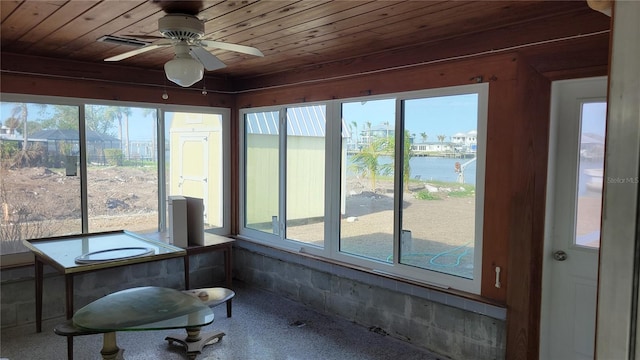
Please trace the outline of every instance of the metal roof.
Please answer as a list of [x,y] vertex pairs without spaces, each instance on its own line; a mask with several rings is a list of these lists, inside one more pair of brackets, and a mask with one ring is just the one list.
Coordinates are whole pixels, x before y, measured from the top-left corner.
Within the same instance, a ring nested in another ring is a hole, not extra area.
[[[326,133],[326,107],[323,105],[311,105],[307,106],[303,106],[287,108],[287,136],[293,136],[320,137],[325,137]],[[245,117],[245,129],[247,134],[258,134],[279,135],[278,119],[279,115],[279,111],[266,111],[264,112],[247,113]],[[348,129],[342,120],[342,130],[343,136],[347,137],[349,133]]]

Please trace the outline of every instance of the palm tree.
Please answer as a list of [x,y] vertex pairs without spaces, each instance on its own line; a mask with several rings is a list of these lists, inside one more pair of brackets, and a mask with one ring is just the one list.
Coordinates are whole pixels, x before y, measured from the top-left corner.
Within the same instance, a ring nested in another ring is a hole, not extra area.
[[389,140],[381,137],[369,142],[368,145],[363,148],[351,158],[352,162],[350,166],[353,171],[360,174],[363,177],[369,177],[371,186],[371,191],[375,191],[376,187],[376,178],[380,171],[379,157],[383,155],[387,155]]
[[28,123],[29,111],[28,107],[26,103],[16,103],[12,109],[10,117],[4,121],[10,127],[17,129],[22,126],[21,132],[23,137],[23,142],[21,151],[16,156],[13,160],[13,166],[19,165],[20,166],[29,166],[33,160],[43,155],[43,149],[39,146],[29,148],[28,143],[29,127]]
[[446,138],[446,135],[438,135],[437,137],[440,142],[443,143]]
[[355,139],[356,149],[358,146],[358,123],[356,121],[352,121],[351,124],[351,125],[355,130],[354,129],[353,133],[355,135]]
[[14,125],[22,125],[23,127],[22,133],[23,137],[23,141],[22,152],[26,153],[28,145],[28,131],[27,126],[28,112],[27,103],[17,103],[12,109],[10,117],[16,120]]
[[427,143],[426,142],[428,138],[428,136],[426,132],[423,132],[419,135],[422,137],[423,143]]
[[[403,146],[403,187],[405,191],[408,191],[409,183],[411,176],[410,160],[413,154],[411,147],[411,140],[410,142],[411,135],[409,131],[405,131],[404,135]],[[394,154],[395,148],[395,138],[391,138],[389,142],[385,146],[384,150],[388,154]],[[394,163],[392,163],[383,165],[379,171],[381,173],[391,173],[394,168]],[[391,157],[395,159],[395,155]]]
[[118,126],[119,136],[122,143],[121,145],[124,149],[123,154],[126,160],[129,156],[129,137],[128,133],[129,129],[128,123],[129,117],[132,112],[131,108],[125,107],[111,106],[107,108],[106,114],[109,118],[114,119],[118,121]]
[[367,143],[367,144],[371,144],[371,129],[372,123],[370,122],[366,122],[365,124],[365,128],[364,133],[366,137]]

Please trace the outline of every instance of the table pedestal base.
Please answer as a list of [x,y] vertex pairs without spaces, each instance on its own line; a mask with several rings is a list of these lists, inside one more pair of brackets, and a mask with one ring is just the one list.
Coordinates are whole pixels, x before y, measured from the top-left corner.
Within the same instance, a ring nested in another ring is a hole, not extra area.
[[117,346],[116,339],[116,332],[107,332],[109,333],[104,333],[103,338],[103,347],[101,351],[102,359],[105,360],[124,360],[123,353],[125,349],[121,349]]
[[207,333],[200,335],[200,328],[187,328],[187,337],[185,338],[178,335],[170,336],[165,338],[171,346],[175,342],[176,342],[185,347],[189,360],[194,360],[197,355],[201,354],[202,350],[205,346],[221,340],[225,333],[220,331]]

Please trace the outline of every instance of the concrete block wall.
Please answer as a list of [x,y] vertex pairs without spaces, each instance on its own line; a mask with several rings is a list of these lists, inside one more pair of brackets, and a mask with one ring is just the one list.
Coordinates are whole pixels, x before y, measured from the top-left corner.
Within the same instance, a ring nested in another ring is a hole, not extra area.
[[252,286],[256,286],[285,296],[322,312],[336,315],[369,328],[373,331],[400,339],[456,360],[504,359],[506,342],[506,313],[505,309],[382,277],[378,275],[355,270],[301,255],[281,251],[244,241],[238,240],[234,249],[234,277]]
[[[182,257],[164,260],[78,274],[74,275],[74,306],[76,310],[89,303],[108,294],[124,289],[142,286],[160,286],[184,290],[184,265]],[[0,274],[0,293],[1,327],[4,329],[33,323],[35,332],[35,291],[34,266],[28,266],[2,270]],[[224,259],[222,253],[214,252],[190,256],[190,288],[207,287],[222,284],[224,280]],[[43,320],[65,317],[65,285],[64,276],[59,274],[55,269],[45,265],[44,269],[45,275],[43,286]]]

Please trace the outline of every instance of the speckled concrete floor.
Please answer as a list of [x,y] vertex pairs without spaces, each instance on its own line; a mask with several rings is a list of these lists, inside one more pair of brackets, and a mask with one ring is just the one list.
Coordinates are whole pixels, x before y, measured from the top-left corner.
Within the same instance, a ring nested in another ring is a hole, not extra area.
[[[402,341],[370,331],[364,327],[342,319],[322,314],[275,294],[246,286],[236,281],[233,286],[236,293],[233,303],[233,317],[227,318],[224,304],[214,308],[215,320],[213,324],[206,327],[203,331],[221,330],[227,334],[220,342],[206,346],[196,359],[201,360],[380,360],[388,359],[418,360],[434,360],[443,358],[424,351]],[[44,321],[42,333],[35,333],[35,325],[3,330],[0,339],[0,358],[12,360],[66,360],[66,338],[53,334],[53,327],[64,319]],[[117,332],[117,344],[125,350],[124,358],[128,360],[159,360],[188,359],[180,346],[169,346],[165,336],[181,333],[174,331]],[[99,352],[102,344],[102,335],[75,337],[74,346],[74,360],[101,359]]]

